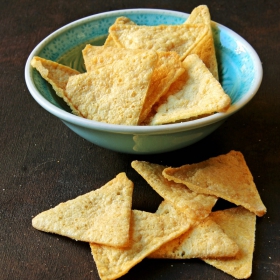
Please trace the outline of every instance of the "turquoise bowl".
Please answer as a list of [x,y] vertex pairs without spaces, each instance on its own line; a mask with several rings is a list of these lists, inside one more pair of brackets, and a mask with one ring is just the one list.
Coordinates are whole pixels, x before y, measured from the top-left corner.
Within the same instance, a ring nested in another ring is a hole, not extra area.
[[182,24],[190,14],[174,11],[155,9],[128,9],[97,14],[75,21],[59,29],[51,34],[35,47],[29,56],[25,68],[25,78],[28,89],[35,100],[46,110],[58,118],[73,131],[85,139],[99,146],[118,152],[134,154],[155,154],[179,149],[190,145],[204,138],[218,128],[226,119],[246,105],[255,95],[261,83],[263,74],[262,66],[259,58],[252,46],[236,33],[223,25],[212,21],[212,25],[219,69],[220,81],[225,91],[232,98],[232,105],[226,113],[218,113],[199,119],[180,123],[155,126],[131,126],[107,124],[86,119],[73,115],[67,106],[55,93],[51,87],[30,64],[32,57],[36,55],[68,65],[82,72],[85,71],[81,54],[81,50],[88,43],[99,45],[103,44],[108,34],[108,29],[114,22],[117,17],[122,16],[128,17],[139,25]]

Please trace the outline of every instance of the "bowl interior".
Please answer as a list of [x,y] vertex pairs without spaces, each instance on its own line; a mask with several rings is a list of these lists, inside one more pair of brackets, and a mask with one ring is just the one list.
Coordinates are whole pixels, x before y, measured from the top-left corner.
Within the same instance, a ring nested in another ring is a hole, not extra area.
[[[128,17],[139,25],[182,24],[187,19],[188,14],[172,11],[144,9],[138,9],[136,10],[122,10],[94,15],[69,24],[61,28],[49,36],[38,45],[31,54],[28,63],[30,64],[31,58],[35,55],[58,62],[76,69],[81,72],[85,71],[81,50],[89,43],[95,45],[102,45],[108,34],[108,29],[114,22],[117,17],[122,16]],[[212,26],[218,62],[220,81],[225,91],[232,98],[232,106],[231,110],[239,109],[253,97],[260,83],[262,74],[261,64],[257,55],[251,46],[242,38],[234,32],[220,24],[213,22]],[[65,111],[70,112],[68,107],[61,98],[57,97],[51,86],[44,80],[36,70],[30,68],[31,79],[40,94],[53,105]]]

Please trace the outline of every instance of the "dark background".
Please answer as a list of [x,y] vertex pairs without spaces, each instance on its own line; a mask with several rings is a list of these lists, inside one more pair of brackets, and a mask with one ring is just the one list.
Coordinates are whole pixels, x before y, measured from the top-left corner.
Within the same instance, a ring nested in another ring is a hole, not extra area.
[[[197,162],[234,150],[242,152],[252,173],[262,199],[268,210],[265,216],[257,219],[256,240],[251,279],[280,279],[280,144],[279,132],[280,128],[279,56],[280,42],[279,38],[280,28],[280,5],[278,1],[261,0],[255,1],[178,1],[146,1],[140,0],[127,1],[60,0],[62,1],[0,0],[0,7],[0,160],[0,279],[99,279],[97,272],[88,244],[75,241],[56,235],[39,232],[31,227],[31,218],[40,212],[76,196],[100,187],[124,170],[135,185],[132,208],[154,212],[161,199],[130,166],[131,161],[135,159],[176,166],[183,164]],[[35,46],[53,31],[75,20],[94,14],[112,10],[132,8],[156,8],[176,10],[189,13],[200,4],[208,5],[213,20],[226,26],[238,33],[252,45],[260,56],[264,69],[263,81],[257,94],[247,106],[229,119],[216,131],[202,141],[181,150],[165,154],[140,156],[123,154],[101,148],[82,139],[72,132],[60,121],[41,108],[29,94],[24,79],[24,67],[28,56]],[[232,277],[198,260],[151,260],[145,259],[121,279],[232,279]]]

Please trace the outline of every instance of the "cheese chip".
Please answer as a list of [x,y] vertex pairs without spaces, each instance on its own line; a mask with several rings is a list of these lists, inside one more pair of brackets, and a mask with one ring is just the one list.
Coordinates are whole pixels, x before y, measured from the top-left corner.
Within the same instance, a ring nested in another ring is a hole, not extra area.
[[173,51],[177,52],[182,60],[191,52],[207,33],[208,29],[205,25],[189,25],[184,24],[180,25],[163,25],[153,26],[120,24],[114,23],[109,29],[109,33],[113,38],[114,42],[120,47],[128,49],[144,49],[167,52],[169,51]]
[[120,60],[114,60],[114,62],[99,68],[93,69],[89,72],[71,77],[68,82],[66,88],[67,96],[71,101],[86,118],[93,120],[112,124],[133,125],[137,125],[139,120],[140,115],[150,84],[152,75],[157,62],[158,56],[155,51],[137,50],[125,50],[126,54],[125,58]]
[[217,200],[215,196],[200,194],[198,194],[192,191],[183,184],[177,183],[170,181],[163,177],[162,172],[166,167],[161,165],[151,163],[143,161],[133,161],[131,164],[132,166],[147,182],[158,194],[171,204],[177,209],[187,214],[190,219],[198,220],[203,219],[209,215],[211,211]]
[[80,196],[76,198],[60,204],[53,208],[39,214],[31,220],[33,227],[39,230],[59,234],[77,240],[89,242],[94,242],[107,245],[120,247],[127,246],[129,241],[129,232],[131,213],[133,183],[126,177],[125,173],[121,173],[99,189]]
[[224,91],[221,85],[214,77],[209,70],[198,56],[194,54],[187,56],[182,65],[185,67],[187,75],[187,79],[186,83],[181,90],[169,96],[165,102],[158,107],[156,113],[151,120],[151,124],[154,125],[179,122],[215,113],[216,112],[223,112],[227,110],[231,103],[231,99]]
[[250,171],[241,152],[231,151],[229,153],[208,159],[209,160],[194,164],[186,165],[176,168],[168,168],[163,171],[163,175],[169,180],[179,183],[185,184],[189,188],[195,192],[207,195],[213,195],[220,197],[237,205],[240,205],[259,216],[263,216],[266,212],[266,208],[261,199]]
[[190,224],[186,222],[184,218],[180,220],[180,216],[175,217],[175,216],[166,214],[160,215],[136,210],[132,210],[131,224],[130,229],[130,235],[131,237],[129,246],[125,248],[117,248],[90,243],[90,245],[93,257],[96,264],[99,275],[102,280],[117,279],[125,274],[134,266],[140,262],[146,257],[165,243],[177,237],[185,232],[189,229]]
[[252,273],[252,265],[254,248],[255,242],[255,238],[256,216],[252,213],[242,207],[237,207],[235,208],[228,209],[221,211],[213,212],[210,217],[220,226],[229,237],[237,243],[240,249],[236,256],[232,258],[202,259],[207,263],[213,266],[238,279],[246,279],[250,277]]

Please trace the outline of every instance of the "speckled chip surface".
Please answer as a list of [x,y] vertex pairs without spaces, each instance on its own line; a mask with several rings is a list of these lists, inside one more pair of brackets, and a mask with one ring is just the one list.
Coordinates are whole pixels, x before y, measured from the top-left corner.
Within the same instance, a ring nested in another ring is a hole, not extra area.
[[128,245],[129,239],[129,232],[131,213],[133,183],[127,177],[125,173],[120,173],[113,179],[99,189],[80,196],[76,198],[60,204],[53,208],[39,214],[33,218],[32,223],[33,227],[39,230],[58,234],[69,237],[73,239],[83,241],[123,247]]
[[253,213],[240,206],[238,207],[215,212],[211,213],[211,218],[218,224],[219,224],[226,234],[233,240],[237,243],[240,249],[236,256],[232,258],[202,259],[207,263],[229,274],[238,279],[246,279],[250,277],[252,273],[253,251],[254,253],[255,239],[256,215]]
[[163,175],[169,180],[184,184],[197,193],[215,195],[231,202],[237,205],[241,205],[245,208],[259,216],[263,216],[266,212],[266,208],[263,203],[253,179],[253,177],[247,165],[242,153],[238,151],[230,151],[229,153],[208,159],[202,162],[183,166],[176,168],[168,168],[163,171]]
[[90,243],[90,245],[93,257],[96,264],[99,275],[102,280],[116,279],[127,273],[130,269],[163,244],[182,234],[189,229],[190,225],[185,220],[175,216],[166,214],[160,215],[137,210],[132,210],[131,228],[130,237],[131,235],[130,244],[127,248],[117,248]]
[[173,51],[177,52],[182,60],[188,55],[203,38],[207,32],[207,27],[203,25],[193,25],[189,24],[173,25],[163,25],[153,26],[122,24],[114,23],[109,29],[109,33],[118,47],[122,47],[128,49],[145,49],[159,51]]
[[38,71],[45,80],[51,84],[54,90],[58,96],[62,98],[76,115],[82,116],[81,114],[75,107],[68,98],[66,94],[66,86],[70,77],[81,73],[69,67],[50,60],[45,59],[37,56],[34,56],[31,61],[31,65]]
[[93,69],[89,72],[74,76],[70,78],[67,84],[66,89],[67,96],[71,101],[82,113],[85,118],[93,120],[112,124],[137,125],[143,105],[151,80],[152,74],[157,62],[157,55],[155,51],[136,50],[128,51],[127,49],[125,58],[106,65],[97,69]]
[[230,97],[226,94],[221,85],[212,74],[199,57],[195,54],[191,54],[184,59],[183,64],[187,74],[186,82],[181,89],[168,97],[166,101],[161,104],[157,109],[157,111],[151,121],[151,125],[156,125],[174,123],[182,121],[190,120],[190,119],[225,111],[229,108],[231,101]]
[[185,233],[177,238],[167,243],[162,246],[156,251],[149,255],[150,258],[178,259],[203,258],[231,257],[234,257],[238,253],[239,249],[238,245],[231,239],[226,235],[220,226],[216,223],[209,216],[206,219],[195,225],[189,230]]
[[147,182],[157,193],[179,210],[185,212],[190,218],[195,220],[199,220],[203,219],[209,215],[211,211],[217,200],[215,196],[200,194],[195,193],[189,189],[183,184],[170,181],[163,177],[162,172],[166,167],[161,165],[151,163],[143,161],[133,161],[131,164],[132,166]]

